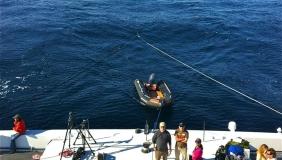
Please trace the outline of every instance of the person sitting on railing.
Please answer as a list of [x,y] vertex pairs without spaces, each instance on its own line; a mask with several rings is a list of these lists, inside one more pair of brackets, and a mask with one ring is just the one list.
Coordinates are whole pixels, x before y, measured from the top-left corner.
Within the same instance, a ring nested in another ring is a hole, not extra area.
[[12,134],[11,138],[10,153],[15,153],[16,151],[16,142],[15,142],[17,138],[18,138],[25,133],[26,129],[25,123],[24,121],[19,114],[17,114],[12,118],[14,119],[13,128],[13,130],[17,133],[13,135]]

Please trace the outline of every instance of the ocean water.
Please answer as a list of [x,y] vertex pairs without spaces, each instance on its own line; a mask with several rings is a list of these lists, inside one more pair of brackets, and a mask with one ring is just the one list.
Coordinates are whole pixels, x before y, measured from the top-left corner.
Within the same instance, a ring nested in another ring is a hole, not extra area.
[[282,1],[276,0],[264,1],[260,0],[248,1],[214,1],[196,0],[188,1],[184,0],[166,1],[161,0],[153,1],[145,0],[140,2],[127,0],[119,1],[97,0],[65,1],[41,0],[37,1],[25,0],[0,0],[0,129],[10,129],[12,125],[12,116],[19,112],[25,120],[29,129],[49,129],[66,128],[68,113],[73,112],[75,116],[75,121],[78,125],[83,119],[89,119],[91,128],[143,128],[146,120],[153,126],[159,111],[143,107],[136,101],[137,95],[133,83],[134,79],[141,79],[146,81],[151,73],[155,73],[158,80],[165,80],[172,90],[175,101],[174,106],[162,110],[159,120],[167,122],[169,128],[174,128],[181,121],[187,124],[188,129],[202,129],[204,124],[206,129],[215,130],[227,130],[227,122],[232,121],[237,121],[237,130],[246,131],[260,131],[275,132],[278,127],[282,127],[282,116],[214,82],[170,59],[138,39],[137,32],[147,41],[173,56],[227,85],[256,99],[282,112]]

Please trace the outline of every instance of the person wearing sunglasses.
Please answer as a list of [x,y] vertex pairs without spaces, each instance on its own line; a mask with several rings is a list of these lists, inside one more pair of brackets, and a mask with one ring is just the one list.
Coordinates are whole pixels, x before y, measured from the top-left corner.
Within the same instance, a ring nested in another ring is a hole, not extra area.
[[267,160],[276,160],[276,152],[273,148],[269,148],[266,153],[266,156]]
[[175,160],[179,160],[180,156],[181,153],[182,160],[188,160],[187,153],[187,143],[189,135],[188,131],[187,131],[185,126],[183,122],[182,122],[180,123],[179,123],[178,127],[175,131],[175,134],[174,134],[176,142],[175,147]]
[[268,149],[268,146],[265,144],[263,144],[258,148],[257,153],[256,160],[266,160],[266,153]]

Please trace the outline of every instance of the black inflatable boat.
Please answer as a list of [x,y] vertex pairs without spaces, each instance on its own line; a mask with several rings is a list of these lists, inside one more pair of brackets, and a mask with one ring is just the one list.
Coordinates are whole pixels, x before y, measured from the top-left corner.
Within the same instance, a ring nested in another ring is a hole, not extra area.
[[[150,89],[150,84],[147,84],[145,83],[141,80],[136,79],[134,82],[138,95],[140,99],[140,103],[143,105],[144,105],[155,108],[160,108],[166,106],[171,106],[172,104],[172,97],[170,89],[169,89],[167,84],[163,81],[159,81],[157,84],[157,89],[153,91],[151,90]],[[157,96],[152,96],[151,92],[155,92],[155,95]]]

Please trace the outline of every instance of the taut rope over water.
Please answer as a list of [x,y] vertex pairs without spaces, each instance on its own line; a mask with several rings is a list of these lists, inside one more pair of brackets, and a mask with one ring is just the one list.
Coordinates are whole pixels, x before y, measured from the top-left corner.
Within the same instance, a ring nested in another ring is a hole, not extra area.
[[156,50],[170,58],[179,63],[183,65],[187,68],[191,69],[196,72],[209,79],[229,89],[249,99],[269,109],[278,114],[282,115],[282,112],[279,111],[259,101],[239,91],[219,81],[211,77],[196,69],[172,56],[158,48],[153,45],[145,40],[140,36],[138,31],[136,36],[145,43]]
[[161,112],[162,111],[162,107],[161,107],[158,114],[156,121],[154,123],[153,132],[157,127],[158,123]]

